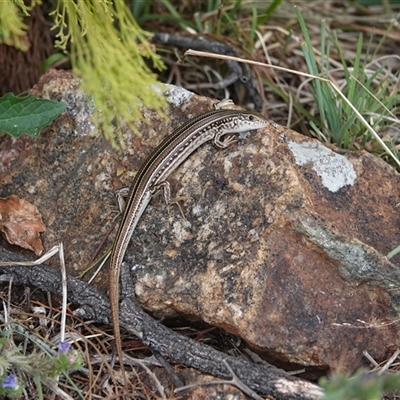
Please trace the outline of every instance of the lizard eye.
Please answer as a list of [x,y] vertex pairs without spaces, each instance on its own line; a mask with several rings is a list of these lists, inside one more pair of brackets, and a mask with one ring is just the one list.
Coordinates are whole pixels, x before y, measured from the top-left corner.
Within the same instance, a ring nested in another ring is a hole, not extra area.
[[251,121],[255,120],[254,119],[254,118],[251,114],[249,117],[250,122]]

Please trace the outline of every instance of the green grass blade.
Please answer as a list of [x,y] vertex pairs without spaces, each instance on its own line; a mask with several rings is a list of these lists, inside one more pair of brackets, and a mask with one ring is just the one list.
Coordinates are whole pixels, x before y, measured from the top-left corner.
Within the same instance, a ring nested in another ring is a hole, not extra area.
[[272,2],[262,14],[257,17],[257,27],[265,22],[277,8],[280,4],[281,4],[282,0],[273,0]]
[[[361,33],[359,36],[357,47],[356,56],[354,62],[353,70],[351,74],[353,77],[358,78],[359,76],[360,67],[361,53],[362,51],[363,37]],[[356,82],[354,79],[350,79],[349,84],[347,95],[348,100],[355,106],[357,106],[355,97],[356,87]],[[350,112],[350,111],[347,106],[345,111]]]
[[236,0],[234,6],[228,13],[230,17],[231,18],[235,18],[237,14],[241,7],[242,0]]
[[390,252],[387,254],[387,258],[389,259],[393,257],[399,253],[400,253],[400,245],[398,246]]
[[252,17],[251,24],[250,39],[250,43],[254,43],[256,35],[255,31],[257,30],[257,21],[258,15],[256,7],[252,7]]
[[168,0],[160,0],[162,4],[166,7],[170,14],[170,16],[169,17],[180,25],[182,29],[186,30],[187,27],[193,27],[193,25],[189,22],[182,18],[181,16],[176,10],[172,3]]
[[[295,12],[299,22],[302,33],[304,38],[304,42],[301,46],[310,74],[317,76],[319,76],[319,72],[316,61],[313,48],[306,24],[302,15],[299,9],[295,6]],[[325,123],[326,119],[325,117],[325,113],[322,101],[321,84],[319,80],[314,80],[313,84],[316,91],[316,99],[318,103],[318,107],[320,114],[322,123]]]

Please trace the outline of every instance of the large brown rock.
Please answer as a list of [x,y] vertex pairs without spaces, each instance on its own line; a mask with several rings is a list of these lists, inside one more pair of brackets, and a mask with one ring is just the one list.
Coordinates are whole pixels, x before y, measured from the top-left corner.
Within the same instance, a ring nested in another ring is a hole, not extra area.
[[[389,260],[384,256],[400,243],[400,175],[381,160],[365,152],[347,152],[326,146],[283,127],[272,124],[267,129],[254,133],[224,151],[205,145],[189,158],[170,178],[173,193],[180,197],[185,219],[176,207],[164,205],[160,195],[153,199],[137,227],[125,258],[134,264],[135,280],[134,291],[142,306],[159,317],[182,315],[198,318],[238,335],[262,355],[280,365],[291,364],[320,369],[341,367],[351,371],[365,363],[362,351],[367,351],[379,362],[388,357],[399,344],[398,319],[400,304],[400,255]],[[19,166],[11,162],[2,166],[0,198],[16,193],[34,203],[42,213],[48,230],[44,236],[46,249],[63,239],[69,272],[76,274],[86,266],[107,230],[115,224],[112,213],[113,189],[128,184],[147,155],[170,131],[188,118],[212,109],[211,101],[172,86],[166,94],[171,106],[170,119],[164,120],[145,109],[151,123],[142,129],[143,136],[139,139],[126,129],[127,150],[116,153],[102,138],[94,140],[91,128],[90,111],[70,74],[50,72],[37,88],[37,94],[69,102],[71,108],[36,141],[27,137],[16,143],[4,137],[0,143],[1,155],[19,154]],[[97,278],[97,284],[106,287],[106,271]]]
[[143,306],[161,316],[178,313],[195,316],[235,333],[271,360],[324,368],[342,367],[351,371],[365,363],[364,350],[381,362],[398,346],[398,325],[400,269],[395,263],[398,258],[390,262],[384,255],[400,243],[400,177],[393,169],[377,158],[364,152],[352,153],[326,147],[316,141],[279,126],[273,126],[252,136],[247,141],[222,153],[202,149],[184,165],[174,177],[183,187],[178,193],[187,195],[184,205],[187,220],[169,215],[155,206],[150,208],[135,235],[134,260],[147,266],[137,269],[135,292]]

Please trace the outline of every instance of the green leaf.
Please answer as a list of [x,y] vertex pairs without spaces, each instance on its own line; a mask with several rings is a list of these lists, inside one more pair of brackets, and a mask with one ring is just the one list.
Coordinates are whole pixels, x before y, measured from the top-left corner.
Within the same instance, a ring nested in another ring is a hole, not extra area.
[[8,93],[4,97],[0,98],[0,131],[8,134],[14,137],[20,137],[23,133],[36,138],[39,134],[41,129],[47,125],[57,117],[60,113],[66,109],[67,104],[43,99],[38,99],[32,95],[22,98],[15,97],[12,93]]
[[41,73],[44,74],[49,68],[54,67],[55,69],[55,64],[58,62],[68,60],[68,58],[65,54],[59,53],[55,53],[51,55],[42,63],[41,68]]

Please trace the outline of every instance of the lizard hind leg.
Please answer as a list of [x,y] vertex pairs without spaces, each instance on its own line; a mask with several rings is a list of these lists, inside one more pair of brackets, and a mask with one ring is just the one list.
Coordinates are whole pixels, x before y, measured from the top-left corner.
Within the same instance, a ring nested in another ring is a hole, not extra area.
[[162,192],[162,195],[165,203],[168,207],[173,204],[176,204],[183,218],[186,220],[186,219],[179,201],[184,199],[184,196],[182,196],[171,198],[171,192],[170,185],[168,181],[161,181],[154,186],[152,190],[152,195],[154,195],[159,192]]

